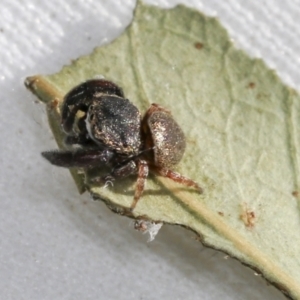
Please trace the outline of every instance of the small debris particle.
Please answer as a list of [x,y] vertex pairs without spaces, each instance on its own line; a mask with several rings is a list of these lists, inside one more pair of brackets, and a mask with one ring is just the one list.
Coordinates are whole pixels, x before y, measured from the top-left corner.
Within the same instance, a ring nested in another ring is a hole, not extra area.
[[134,223],[134,229],[141,232],[145,232],[148,228],[147,223],[146,225],[146,221],[142,220],[136,220]]
[[224,216],[224,213],[223,212],[219,212],[217,213],[221,216]]
[[145,234],[145,233],[149,233],[149,237],[148,242],[154,241],[155,237],[161,228],[163,224],[164,223],[157,223],[150,221],[139,219],[141,220],[135,220],[134,223],[134,229],[135,229]]
[[203,43],[199,42],[196,42],[194,45],[196,49],[200,50],[201,49],[204,47]]

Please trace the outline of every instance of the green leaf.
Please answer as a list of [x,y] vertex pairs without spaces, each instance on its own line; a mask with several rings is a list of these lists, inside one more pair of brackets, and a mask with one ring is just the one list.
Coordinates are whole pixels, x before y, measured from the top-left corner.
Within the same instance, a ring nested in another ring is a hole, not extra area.
[[[261,60],[249,58],[245,53],[234,48],[226,32],[215,18],[207,17],[192,9],[181,6],[168,10],[161,9],[138,2],[133,22],[121,36],[111,43],[97,49],[90,55],[79,59],[54,75],[29,77],[25,84],[47,105],[50,124],[61,148],[63,136],[60,127],[60,105],[64,95],[74,86],[90,78],[101,75],[123,87],[126,95],[143,113],[153,101],[171,110],[176,120],[182,127],[187,139],[187,149],[182,161],[178,166],[177,171],[197,181],[205,192],[200,195],[192,189],[185,188],[167,179],[151,175],[148,180],[146,191],[132,214],[128,209],[133,201],[135,177],[115,182],[114,187],[107,188],[84,184],[84,178],[76,171],[72,172],[81,193],[85,187],[97,198],[104,200],[113,211],[132,217],[183,225],[198,233],[204,244],[227,253],[253,268],[292,299],[300,299],[300,224],[298,195],[300,179],[300,136],[299,131],[300,109],[300,97],[296,92],[282,83],[273,70],[268,69]],[[87,174],[87,183],[93,174]]]

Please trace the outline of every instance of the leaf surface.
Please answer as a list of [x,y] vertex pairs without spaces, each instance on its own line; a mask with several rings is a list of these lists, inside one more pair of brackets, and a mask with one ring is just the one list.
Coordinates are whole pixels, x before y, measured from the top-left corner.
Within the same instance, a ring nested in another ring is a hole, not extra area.
[[[91,55],[80,58],[54,75],[29,77],[25,83],[41,100],[47,103],[50,124],[61,148],[63,136],[60,127],[60,105],[64,95],[74,86],[86,80],[100,75],[120,85],[129,99],[143,112],[154,102],[169,108],[187,136],[187,148],[183,159],[177,167],[177,171],[197,181],[205,191],[201,195],[191,189],[185,188],[164,178],[152,176],[148,179],[145,193],[132,214],[127,209],[132,204],[135,180],[134,176],[117,182],[112,189],[87,184],[87,188],[96,197],[105,201],[114,212],[137,218],[142,216],[151,220],[183,225],[197,232],[204,244],[223,251],[255,269],[282,291],[294,299],[300,299],[300,227],[298,193],[299,189],[299,160],[300,138],[299,131],[300,109],[300,97],[294,90],[284,85],[273,71],[268,68],[261,60],[249,58],[245,53],[235,48],[217,19],[208,17],[192,9],[181,6],[165,10],[138,2],[133,22],[120,37],[111,43],[96,49]],[[84,177],[73,170],[73,175],[81,192],[85,189]],[[87,174],[87,183],[93,174]]]

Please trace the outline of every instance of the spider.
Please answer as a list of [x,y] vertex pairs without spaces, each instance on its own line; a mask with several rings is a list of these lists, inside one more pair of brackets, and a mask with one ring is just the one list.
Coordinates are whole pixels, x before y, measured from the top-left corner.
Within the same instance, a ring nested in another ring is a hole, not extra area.
[[[63,129],[67,135],[65,139],[65,144],[71,147],[66,150],[55,150],[42,152],[42,156],[54,165],[69,168],[81,168],[88,169],[106,165],[110,167],[111,171],[107,175],[95,178],[94,182],[104,184],[117,178],[123,178],[132,174],[137,174],[137,179],[134,197],[130,210],[134,209],[144,190],[146,179],[150,170],[161,176],[168,177],[174,181],[196,189],[202,193],[202,189],[196,182],[172,170],[174,166],[180,162],[184,153],[186,145],[184,134],[168,110],[153,102],[142,119],[139,111],[128,99],[124,98],[123,90],[113,82],[101,79],[93,79],[80,84],[67,93],[62,106],[61,123]],[[80,110],[81,116],[77,117]]]

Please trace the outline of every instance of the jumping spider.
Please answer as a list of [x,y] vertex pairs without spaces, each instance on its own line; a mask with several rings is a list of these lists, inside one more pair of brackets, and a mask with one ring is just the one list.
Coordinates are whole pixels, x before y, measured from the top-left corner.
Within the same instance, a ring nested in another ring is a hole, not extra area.
[[[193,187],[202,192],[200,186],[194,181],[171,170],[181,160],[186,146],[184,134],[179,126],[175,121],[169,111],[157,104],[152,104],[142,119],[139,111],[129,100],[124,98],[123,90],[111,81],[97,79],[87,81],[75,87],[66,95],[62,106],[61,123],[63,129],[67,134],[65,144],[72,146],[70,150],[55,150],[43,152],[42,156],[48,160],[51,164],[68,168],[83,168],[87,169],[107,165],[111,168],[111,172],[105,176],[97,178],[93,181],[103,184],[116,178],[121,178],[136,173],[138,174],[134,197],[130,210],[134,209],[143,192],[149,169],[159,175],[170,178],[176,182]],[[82,112],[76,121],[78,111]]]

